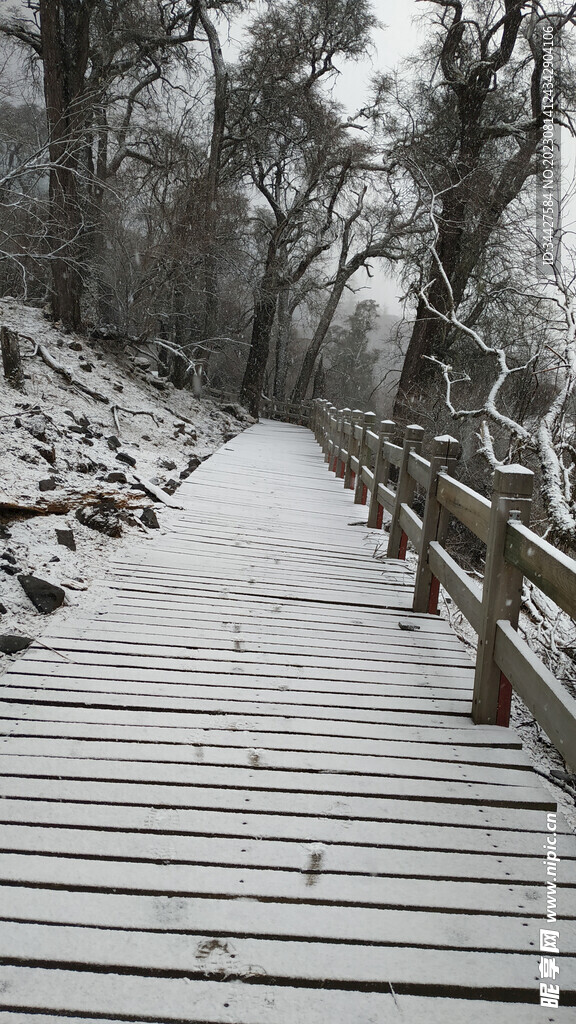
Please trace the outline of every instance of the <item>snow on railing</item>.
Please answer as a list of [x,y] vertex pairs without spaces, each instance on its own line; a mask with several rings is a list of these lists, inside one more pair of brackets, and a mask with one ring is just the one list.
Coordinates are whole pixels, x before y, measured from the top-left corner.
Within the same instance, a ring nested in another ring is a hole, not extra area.
[[[381,528],[384,509],[391,516],[387,557],[404,559],[408,540],[418,554],[413,603],[413,611],[436,613],[440,585],[445,589],[478,635],[472,714],[476,723],[508,725],[513,687],[569,765],[576,768],[576,701],[517,633],[524,576],[532,582],[570,616],[576,619],[576,560],[557,551],[528,527],[534,478],[531,471],[519,465],[499,467],[494,473],[491,501],[454,479],[453,473],[460,446],[456,439],[446,434],[433,439],[430,460],[421,457],[425,430],[418,425],[407,426],[401,446],[391,442],[397,426],[390,420],[376,425],[376,414],[336,408],[323,399],[313,401],[309,422],[331,470],[355,491],[354,502],[369,505],[368,527]],[[483,586],[472,581],[445,548],[450,517],[455,517],[487,545]],[[426,494],[422,518],[412,508],[417,486]]]

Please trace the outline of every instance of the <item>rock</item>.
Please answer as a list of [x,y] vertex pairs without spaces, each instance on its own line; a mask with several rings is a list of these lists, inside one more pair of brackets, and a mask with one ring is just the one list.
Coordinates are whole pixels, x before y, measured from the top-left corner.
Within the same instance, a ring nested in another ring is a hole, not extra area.
[[82,351],[83,347],[81,343],[77,341],[73,341],[68,344],[68,348],[74,351]]
[[171,478],[165,483],[163,488],[166,493],[170,495],[174,494],[179,486],[179,482]]
[[13,576],[17,575],[20,571],[18,567],[8,564],[1,564],[0,567],[1,570],[8,575]]
[[93,364],[87,361],[83,362],[79,362],[79,369],[85,372],[92,372],[93,368]]
[[2,634],[0,637],[0,651],[5,654],[14,654],[26,649],[33,643],[33,638],[20,636],[12,634]]
[[125,464],[132,466],[136,466],[137,460],[132,456],[127,453],[120,451],[115,456],[117,460]]
[[56,529],[57,543],[62,546],[66,546],[69,550],[74,551],[76,550],[76,545],[73,531],[69,529]]
[[5,614],[6,614],[8,610],[5,605],[0,602],[0,615]]
[[38,611],[44,614],[49,614],[62,605],[65,598],[65,593],[63,589],[47,581],[41,579],[32,575],[20,574],[18,579],[27,596],[34,605]]
[[177,467],[176,463],[171,460],[163,459],[159,461],[159,465],[165,469],[169,471],[175,470]]
[[134,366],[142,370],[149,370],[151,366],[151,361],[149,358],[142,356],[137,356],[133,361]]
[[12,564],[16,565],[16,558],[12,552],[8,548],[1,556],[4,560]]
[[107,482],[116,483],[120,483],[127,484],[127,479],[126,474],[120,471],[113,471],[108,474],[106,478]]
[[221,407],[221,411],[228,414],[233,416],[237,419],[241,420],[246,419],[247,415],[247,411],[243,407],[238,404],[228,404]]
[[24,423],[25,429],[35,438],[40,441],[46,441],[46,431],[48,424],[46,417],[42,414],[38,414],[28,417]]
[[54,445],[50,448],[44,448],[39,446],[35,446],[36,451],[51,465],[54,465],[56,460],[56,453]]
[[111,500],[105,499],[93,507],[84,508],[76,510],[76,517],[80,523],[92,529],[112,537],[118,537],[122,535],[121,517],[119,511]]
[[146,526],[151,529],[159,529],[159,524],[155,513],[152,508],[145,508],[142,513],[141,518],[142,523]]
[[84,434],[86,429],[82,426],[77,424],[72,424],[67,428],[68,432],[72,432],[78,434]]
[[123,392],[124,388],[122,384],[115,382],[113,385],[113,389],[119,392]]
[[106,438],[107,444],[110,450],[115,451],[121,448],[121,443],[118,438],[114,435],[110,435],[110,436]]
[[180,473],[180,479],[183,480],[188,478],[191,474],[200,464],[202,460],[196,455],[189,457],[187,468]]
[[46,491],[55,490],[57,486],[57,481],[51,477],[46,479],[40,480],[38,485],[40,490],[44,492]]

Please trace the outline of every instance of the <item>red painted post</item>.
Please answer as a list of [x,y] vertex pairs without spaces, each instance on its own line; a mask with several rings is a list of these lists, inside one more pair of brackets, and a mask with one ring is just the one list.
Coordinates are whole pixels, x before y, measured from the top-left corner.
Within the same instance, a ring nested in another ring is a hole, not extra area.
[[409,457],[412,451],[419,453],[423,443],[424,429],[418,425],[408,425],[405,430],[402,455],[396,492],[396,497],[390,530],[388,549],[387,554],[389,558],[405,558],[407,539],[400,525],[399,519],[402,505],[405,504],[411,506],[415,488],[415,481],[410,475],[408,468]]
[[439,583],[432,573],[428,562],[430,542],[435,541],[445,546],[449,522],[449,513],[437,501],[438,474],[442,472],[453,473],[460,448],[458,441],[449,435],[435,437],[432,446],[424,512],[422,519],[422,530],[414,593],[413,610],[433,614],[437,613],[438,607]]
[[367,524],[369,528],[382,529],[384,507],[378,502],[378,489],[380,484],[387,485],[390,471],[390,463],[384,452],[384,446],[386,442],[391,442],[396,426],[395,421],[381,421],[380,426],[378,446],[375,457],[373,473],[373,482],[370,500]]

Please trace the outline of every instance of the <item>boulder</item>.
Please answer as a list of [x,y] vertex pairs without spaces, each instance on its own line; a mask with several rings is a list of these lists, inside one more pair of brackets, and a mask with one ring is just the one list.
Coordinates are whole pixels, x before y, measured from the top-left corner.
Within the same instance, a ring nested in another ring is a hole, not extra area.
[[0,634],[0,652],[7,654],[14,654],[19,652],[28,648],[33,641],[33,638],[25,637],[13,634]]
[[61,588],[49,582],[29,574],[19,574],[18,579],[27,596],[38,611],[44,614],[49,614],[62,605],[65,598],[65,591]]
[[76,517],[80,523],[92,529],[112,537],[118,537],[122,535],[121,515],[112,501],[107,499],[101,501],[93,507],[84,508],[76,510]]
[[129,465],[133,467],[137,465],[137,460],[132,456],[120,450],[115,456],[116,460],[122,463]]
[[73,531],[69,529],[56,529],[57,543],[62,546],[66,546],[69,550],[74,551],[76,550],[76,545]]
[[155,513],[152,508],[145,508],[142,513],[141,518],[142,523],[147,527],[151,529],[159,529],[159,524]]

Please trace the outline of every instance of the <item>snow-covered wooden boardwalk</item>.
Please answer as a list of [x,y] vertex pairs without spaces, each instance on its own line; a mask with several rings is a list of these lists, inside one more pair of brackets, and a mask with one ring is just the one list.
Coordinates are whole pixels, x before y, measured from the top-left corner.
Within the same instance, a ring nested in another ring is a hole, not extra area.
[[[469,715],[473,671],[469,656],[443,620],[410,612],[411,582],[404,563],[373,560],[379,534],[356,524],[367,514],[326,470],[321,451],[305,428],[264,421],[228,444],[199,468],[178,493],[186,508],[171,532],[112,565],[110,599],[99,615],[53,631],[49,650],[36,645],[14,666],[3,687],[0,876],[0,1024],[85,1020],[214,1024],[501,1024],[572,1021],[576,996],[576,842],[558,819],[558,924],[546,924],[546,816],[555,809],[510,730],[473,725]],[[557,978],[540,977],[540,931],[558,931]],[[560,985],[560,1008],[538,1006],[542,982]]]

